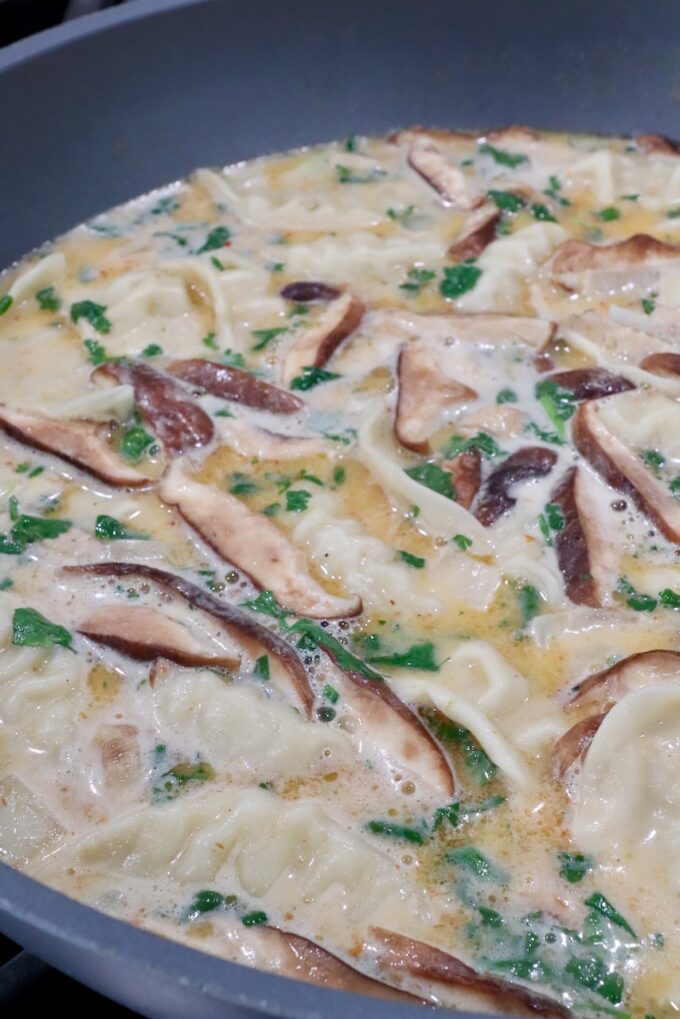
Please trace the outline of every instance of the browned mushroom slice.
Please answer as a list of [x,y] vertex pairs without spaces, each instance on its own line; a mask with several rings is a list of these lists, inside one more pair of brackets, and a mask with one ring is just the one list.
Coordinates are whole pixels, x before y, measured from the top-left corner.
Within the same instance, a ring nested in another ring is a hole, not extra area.
[[358,327],[365,312],[365,304],[348,292],[330,303],[319,321],[314,325],[300,334],[286,352],[283,368],[283,380],[287,385],[296,377],[301,375],[306,366],[324,367],[340,344]]
[[631,655],[609,667],[587,677],[572,687],[567,696],[567,705],[587,703],[602,708],[609,707],[627,693],[647,685],[670,681],[677,682],[680,677],[680,652],[671,650],[652,650]]
[[369,730],[379,734],[381,752],[424,779],[431,787],[450,797],[455,791],[455,783],[450,763],[439,745],[419,718],[392,690],[385,680],[370,678],[357,671],[344,667],[332,650],[323,646],[324,651],[348,680],[346,687],[342,690],[343,699],[352,705]]
[[429,137],[415,135],[409,149],[407,159],[408,163],[442,198],[446,202],[467,210],[472,209],[483,200],[480,196],[472,196],[469,191],[467,178],[462,170],[448,159],[437,145]]
[[571,1015],[570,1011],[558,1002],[537,994],[521,985],[489,975],[479,973],[452,955],[432,946],[398,933],[381,928],[370,928],[371,941],[366,947],[376,952],[379,968],[398,974],[405,974],[423,981],[425,985],[433,982],[453,989],[470,998],[469,1007],[476,1008],[480,1006],[498,1013],[524,1016],[528,1013],[553,1019],[568,1019]]
[[[568,392],[579,402],[606,397],[637,388],[634,384],[622,376],[599,367],[575,369],[558,372],[547,376],[547,380],[555,383]],[[678,355],[678,370],[680,373],[680,355]]]
[[137,579],[154,584],[167,592],[176,594],[188,603],[213,618],[235,636],[235,640],[254,656],[267,652],[281,665],[282,681],[286,681],[290,692],[303,709],[306,716],[310,717],[314,698],[304,666],[293,648],[283,639],[254,620],[251,616],[227,602],[218,599],[206,591],[182,577],[175,574],[142,564],[115,562],[106,562],[65,567],[64,572],[75,575]]
[[483,494],[475,511],[475,516],[486,527],[490,526],[501,516],[513,507],[517,500],[509,491],[515,484],[546,476],[552,469],[557,461],[557,454],[552,450],[542,447],[526,447],[509,456],[499,467],[495,468],[486,480]]
[[271,927],[262,927],[259,934],[265,946],[283,954],[282,972],[287,976],[318,986],[319,985],[389,1000],[425,1004],[424,1000],[362,974],[307,938]]
[[221,398],[277,414],[293,414],[304,408],[304,402],[298,397],[258,378],[249,372],[197,358],[175,361],[169,366],[168,371],[183,381]]
[[633,137],[639,149],[646,154],[660,154],[676,156],[680,154],[680,149],[676,143],[662,135],[656,134],[640,134]]
[[553,774],[558,780],[562,780],[573,765],[586,754],[607,713],[606,711],[585,718],[574,725],[557,741],[553,753]]
[[[625,398],[627,394],[602,401],[593,401],[582,404],[573,419],[572,438],[577,449],[610,485],[627,493],[671,541],[680,541],[680,504],[669,491],[646,466],[642,458],[628,447],[617,435],[610,431],[603,419],[603,414],[613,405],[613,401]],[[678,409],[674,401],[668,400],[669,408]],[[671,429],[674,422],[670,418],[668,424]],[[642,406],[639,413],[645,413]]]
[[144,364],[121,362],[108,362],[95,369],[92,378],[103,376],[114,378],[121,383],[132,385],[137,406],[142,417],[156,433],[169,453],[178,456],[193,448],[205,445],[212,439],[214,428],[211,418],[193,401],[188,396],[186,392],[177,382]]
[[426,453],[430,450],[428,439],[437,426],[442,411],[457,403],[473,400],[477,395],[475,391],[466,386],[444,376],[431,353],[424,346],[414,343],[401,346],[397,362],[398,394],[395,422],[395,434],[401,445],[418,453]]
[[106,786],[110,789],[123,788],[130,785],[141,772],[141,761],[137,727],[127,724],[108,724],[100,726],[95,735],[95,742],[100,750],[103,774]]
[[584,241],[568,240],[560,245],[543,267],[552,281],[570,291],[589,291],[606,296],[625,288],[627,292],[651,289],[657,280],[660,269],[680,259],[680,246],[670,245],[645,234],[636,234],[623,241],[602,245],[595,245]]
[[450,473],[456,496],[456,502],[465,508],[469,509],[477,494],[481,485],[481,452],[475,448],[464,452],[452,460],[443,462],[442,467]]
[[191,667],[215,667],[229,669],[238,668],[241,658],[215,645],[212,652],[202,643],[182,624],[151,607],[122,604],[103,606],[91,613],[79,623],[78,630],[87,638],[112,648],[132,658],[143,661],[151,661],[157,658],[163,658],[181,665]]
[[144,487],[150,485],[150,479],[127,466],[106,442],[107,425],[97,422],[85,420],[58,420],[34,413],[0,406],[0,427],[13,438],[33,448],[54,455],[115,487],[131,488]]
[[279,293],[281,297],[292,302],[308,304],[318,302],[328,302],[341,297],[341,290],[322,282],[314,281],[295,281],[284,286]]
[[597,500],[589,493],[585,474],[582,469],[575,467],[570,469],[551,495],[550,502],[560,507],[564,520],[564,526],[554,536],[555,548],[559,567],[564,579],[566,593],[571,601],[579,605],[602,606],[617,574],[618,556],[604,525],[598,517]]
[[668,352],[656,352],[645,357],[640,363],[640,367],[655,374],[676,376],[680,374],[680,353]]
[[501,218],[501,211],[494,205],[486,203],[468,215],[462,230],[448,249],[448,255],[451,260],[458,262],[478,258],[486,248],[496,237],[496,227]]
[[292,546],[283,532],[266,516],[250,509],[234,495],[191,481],[176,464],[163,479],[160,490],[162,500],[176,507],[181,515],[222,558],[243,570],[261,588],[271,590],[281,606],[289,611],[314,618],[337,618],[357,615],[363,610],[360,597],[342,598],[329,594],[309,575],[304,557]]
[[572,332],[584,338],[617,360],[636,364],[646,355],[664,349],[666,345],[655,337],[638,329],[634,329],[602,316],[592,310],[582,315],[569,317],[564,323],[563,327],[567,335]]

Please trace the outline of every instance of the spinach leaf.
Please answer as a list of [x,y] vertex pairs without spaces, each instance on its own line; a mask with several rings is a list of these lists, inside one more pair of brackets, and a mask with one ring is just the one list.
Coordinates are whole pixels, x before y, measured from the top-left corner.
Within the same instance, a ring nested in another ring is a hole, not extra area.
[[57,624],[52,623],[33,608],[19,608],[14,611],[12,623],[13,627],[12,641],[15,645],[48,648],[56,646],[62,646],[73,651],[71,633],[65,628]]

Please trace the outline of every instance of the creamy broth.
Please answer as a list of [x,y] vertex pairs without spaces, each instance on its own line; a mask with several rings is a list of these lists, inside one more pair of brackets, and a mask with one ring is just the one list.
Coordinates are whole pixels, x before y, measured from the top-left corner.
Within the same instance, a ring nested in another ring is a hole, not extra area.
[[680,352],[680,155],[660,138],[604,139],[510,129],[487,136],[417,130],[379,139],[360,138],[208,170],[100,215],[10,268],[0,279],[0,858],[91,906],[217,956],[315,982],[453,1007],[543,1015],[665,1017],[680,1011],[680,876],[674,858],[679,811],[680,665],[678,636],[680,509]]

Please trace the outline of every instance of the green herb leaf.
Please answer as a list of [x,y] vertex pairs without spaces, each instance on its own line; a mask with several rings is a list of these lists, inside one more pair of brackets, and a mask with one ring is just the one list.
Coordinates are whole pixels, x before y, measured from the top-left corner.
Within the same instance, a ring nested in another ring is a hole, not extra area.
[[46,540],[55,538],[71,529],[72,525],[70,521],[62,519],[52,519],[27,515],[19,513],[16,497],[10,497],[10,514],[13,521],[11,536],[14,542],[25,545],[38,541]]
[[346,472],[345,467],[339,466],[334,469],[333,476],[333,482],[335,487],[337,487],[344,483],[346,478]]
[[597,956],[583,958],[571,958],[565,967],[565,972],[583,986],[593,991],[613,1004],[618,1004],[623,1000],[624,992],[624,982],[620,974],[610,971],[605,962]]
[[536,203],[531,205],[531,213],[536,220],[550,222],[557,222],[556,217],[552,215],[552,214],[546,205],[541,203]]
[[142,350],[141,355],[143,357],[152,357],[159,356],[163,354],[163,348],[159,344],[153,343],[148,345]]
[[503,388],[498,393],[496,397],[496,404],[514,403],[518,403],[518,397],[515,391],[509,388]]
[[52,623],[33,608],[19,608],[14,611],[13,618],[13,630],[12,641],[14,645],[48,648],[56,646],[63,646],[73,651],[71,633],[65,628],[57,624]]
[[491,199],[502,212],[512,214],[516,213],[525,206],[525,202],[521,195],[516,194],[512,192],[499,190],[488,190],[487,197]]
[[534,586],[526,584],[519,588],[518,593],[519,604],[522,621],[522,625],[525,626],[541,612],[542,598],[538,590]]
[[183,915],[182,919],[186,922],[192,921],[198,918],[205,913],[212,912],[225,906],[225,896],[218,892],[211,890],[202,890],[197,893],[189,906]]
[[242,353],[233,351],[229,348],[226,348],[223,353],[223,360],[226,365],[242,369],[246,369],[246,362],[245,357]]
[[557,383],[547,378],[537,383],[535,389],[535,394],[554,426],[560,439],[564,439],[565,430],[564,425],[574,414],[577,408],[577,403],[572,393],[562,387]]
[[592,857],[578,853],[572,853],[564,851],[558,853],[559,867],[559,872],[561,877],[568,882],[573,884],[581,881],[585,875],[594,869],[595,863]]
[[448,499],[456,500],[456,492],[450,474],[434,463],[425,463],[406,469],[405,473],[414,480]]
[[368,184],[386,176],[386,171],[378,167],[374,167],[363,174],[351,168],[341,164],[336,164],[335,169],[336,181],[341,184]]
[[119,452],[125,459],[132,463],[138,463],[142,458],[147,450],[154,445],[155,441],[154,437],[148,433],[140,426],[135,425],[125,430],[121,437],[119,445]]
[[504,870],[490,860],[482,853],[473,846],[466,846],[447,851],[446,856],[446,861],[461,867],[481,880],[501,884],[506,884],[508,877]]
[[456,534],[451,540],[457,545],[460,550],[465,551],[471,547],[473,543],[472,539],[462,534]]
[[262,911],[253,911],[246,914],[241,917],[241,921],[243,925],[249,927],[268,924],[268,917],[266,913]]
[[242,603],[242,607],[249,608],[254,611],[263,614],[268,615],[285,624],[286,617],[291,614],[282,609],[278,604],[272,592],[268,590],[264,590],[255,599]]
[[641,299],[641,303],[643,310],[646,315],[650,315],[654,312],[656,305],[655,299],[647,298]]
[[621,215],[619,210],[613,206],[608,206],[593,214],[601,220],[606,222],[618,220]]
[[657,600],[651,596],[638,592],[628,580],[624,577],[619,577],[616,589],[614,593],[618,596],[625,598],[626,604],[635,611],[641,611],[650,612],[655,610],[657,606]]
[[259,351],[263,350],[278,336],[282,335],[288,331],[287,327],[275,327],[267,329],[260,329],[251,331],[251,335],[255,337],[258,341],[253,347],[253,351]]
[[424,845],[425,839],[422,833],[416,829],[400,825],[389,821],[377,820],[371,820],[366,825],[366,830],[373,834],[384,836],[406,841],[418,845]]
[[410,205],[402,209],[397,209],[393,207],[388,208],[386,213],[389,218],[404,225],[408,220],[416,211],[416,205]]
[[498,771],[497,767],[467,729],[457,725],[439,713],[431,711],[424,711],[423,716],[434,735],[441,741],[461,748],[463,755],[464,765],[478,784],[484,786],[493,780],[496,776]]
[[149,538],[149,535],[141,532],[131,531],[125,528],[123,524],[115,518],[106,514],[101,514],[96,517],[94,533],[96,537],[102,540],[145,540]]
[[666,460],[665,456],[657,450],[652,449],[642,450],[640,455],[646,466],[658,477],[661,469],[665,466]]
[[680,609],[680,595],[668,588],[665,588],[659,594],[658,599],[660,603],[669,608]]
[[211,332],[202,338],[202,343],[208,348],[212,350],[217,350],[218,346],[216,340],[215,333]]
[[439,291],[442,296],[449,299],[455,300],[475,287],[482,274],[482,270],[470,262],[464,262],[451,266],[445,267],[443,271],[444,276],[439,286]]
[[370,663],[427,671],[438,671],[440,667],[434,657],[434,645],[430,642],[425,642],[411,647],[404,652],[376,656],[369,659]]
[[101,364],[118,360],[117,358],[110,357],[107,352],[105,347],[98,341],[93,339],[86,339],[82,342],[88,352],[88,359],[91,364],[96,366]]
[[359,143],[357,135],[353,133],[346,138],[343,144],[344,151],[353,152],[358,151],[359,147]]
[[615,925],[625,930],[633,939],[637,940],[637,936],[631,926],[609,901],[605,896],[598,892],[594,892],[589,898],[585,900],[585,905],[593,909]]
[[230,475],[229,492],[235,495],[243,495],[248,496],[258,491],[259,487],[249,476],[239,472],[235,472]]
[[269,658],[267,655],[263,655],[255,660],[253,672],[256,677],[267,682],[270,678],[270,667]]
[[331,372],[315,366],[305,366],[302,371],[302,375],[294,377],[290,383],[290,390],[306,391],[313,388],[321,383],[337,379],[341,377],[338,373]]
[[231,232],[228,227],[221,225],[210,230],[204,243],[195,253],[199,254],[216,250],[225,246],[231,237]]
[[339,693],[332,685],[326,684],[323,689],[322,693],[324,698],[329,701],[333,704],[337,703],[339,699]]
[[487,143],[479,144],[479,152],[490,155],[497,164],[510,168],[514,168],[528,161],[528,157],[524,154],[514,153],[499,149]]
[[5,294],[0,300],[0,316],[4,315],[11,307],[13,303],[13,297],[9,294]]
[[564,445],[564,440],[560,435],[554,432],[550,432],[542,428],[532,421],[529,421],[524,428],[525,432],[532,432],[543,441],[554,444],[560,445]]
[[57,311],[61,306],[61,300],[56,293],[54,286],[49,286],[42,289],[36,293],[36,299],[41,309],[51,311]]
[[324,648],[337,663],[340,668],[351,672],[356,671],[367,678],[382,682],[382,676],[374,670],[364,661],[351,653],[335,638],[323,628],[317,624],[302,618],[289,628],[289,633],[300,633],[308,650],[318,647]]
[[399,289],[403,291],[410,296],[418,296],[422,291],[436,276],[435,271],[414,267],[407,272],[407,280],[403,283],[399,285]]
[[426,565],[426,559],[412,554],[403,550],[399,550],[398,555],[401,560],[409,566],[416,569],[423,569]]
[[442,455],[449,460],[463,453],[476,448],[487,458],[508,455],[498,445],[495,439],[486,433],[481,432],[467,439],[457,435],[451,436],[447,444],[442,451]]
[[93,328],[101,334],[108,334],[111,328],[111,324],[105,314],[107,307],[90,300],[83,300],[72,305],[70,312],[71,319],[75,324],[82,318],[86,319]]
[[311,493],[304,490],[290,490],[286,492],[286,511],[295,512],[302,512],[306,510],[311,497]]

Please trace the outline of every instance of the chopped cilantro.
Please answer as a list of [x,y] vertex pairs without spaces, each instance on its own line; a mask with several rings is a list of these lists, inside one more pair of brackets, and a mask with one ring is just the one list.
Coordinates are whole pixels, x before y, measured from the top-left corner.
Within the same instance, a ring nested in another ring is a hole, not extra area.
[[391,207],[387,209],[386,214],[389,218],[397,222],[404,224],[407,222],[416,211],[416,205],[409,205],[402,209],[398,209]]
[[431,711],[425,711],[423,715],[428,726],[439,740],[461,748],[465,767],[469,770],[472,776],[479,785],[486,785],[494,779],[498,771],[497,767],[467,729],[458,725],[439,713]]
[[637,936],[631,926],[625,919],[605,897],[605,896],[598,892],[594,892],[590,897],[585,900],[585,904],[599,913],[612,923],[626,931],[632,938],[637,939]]
[[615,593],[617,596],[625,598],[626,604],[635,611],[641,611],[650,612],[655,610],[657,606],[657,600],[651,596],[638,592],[628,580],[624,577],[619,577]]
[[448,459],[454,458],[467,451],[474,449],[478,449],[485,457],[490,458],[506,455],[504,451],[499,447],[494,438],[486,433],[481,432],[467,439],[455,435],[451,437],[442,452],[444,457]]
[[71,529],[72,525],[70,521],[62,519],[51,519],[19,513],[17,499],[11,496],[9,505],[11,518],[13,522],[11,536],[14,542],[23,546],[36,542],[55,538]]
[[407,280],[403,283],[399,285],[399,289],[403,291],[410,296],[416,296],[420,294],[425,286],[427,286],[436,276],[435,271],[414,267],[407,271]]
[[7,577],[0,580],[0,591],[5,590],[12,588],[14,583],[12,579]]
[[339,701],[339,693],[332,685],[326,684],[323,689],[323,695],[326,700],[330,701],[330,703],[335,704]]
[[260,329],[251,331],[251,335],[255,337],[258,341],[253,347],[254,352],[263,350],[277,337],[287,332],[287,327],[273,327],[266,329]]
[[255,599],[244,602],[242,606],[262,614],[268,615],[283,623],[289,613],[283,610],[278,604],[273,593],[269,590],[263,590]]
[[439,288],[440,293],[443,297],[454,300],[458,298],[475,287],[483,271],[469,261],[445,267],[443,271],[444,277],[440,283]]
[[148,345],[142,350],[141,355],[143,357],[152,357],[159,356],[163,354],[163,348],[159,344],[153,343]]
[[0,300],[0,316],[4,315],[11,307],[13,303],[13,297],[9,294],[5,294]]
[[581,881],[595,866],[594,860],[589,856],[577,853],[564,852],[558,852],[559,868],[559,872],[561,877],[568,882],[573,884]]
[[488,190],[487,195],[495,204],[500,211],[512,214],[516,213],[525,206],[525,202],[521,195],[509,191],[493,190]]
[[439,666],[434,657],[434,646],[430,641],[409,647],[405,652],[379,655],[367,659],[373,664],[392,666],[427,671],[439,671]]
[[304,490],[288,490],[286,493],[286,511],[297,512],[301,512],[306,510],[311,497],[311,493]]
[[97,303],[90,300],[83,300],[72,305],[70,312],[71,320],[76,323],[83,318],[100,334],[109,334],[111,327],[111,323],[105,314],[106,310],[106,306]]
[[366,825],[366,830],[373,834],[385,836],[406,841],[418,845],[423,845],[425,841],[424,835],[416,829],[400,825],[389,821],[377,820],[371,820]]
[[223,360],[226,365],[242,369],[246,369],[246,361],[244,355],[239,352],[233,352],[230,348],[226,348],[223,353]]
[[500,884],[506,883],[508,879],[507,874],[501,868],[473,846],[466,846],[447,851],[446,856],[446,861],[464,869],[480,880]]
[[149,535],[141,532],[131,531],[125,528],[123,524],[115,518],[106,514],[101,514],[96,517],[94,533],[96,537],[102,540],[141,540],[148,539]]
[[86,339],[82,342],[88,352],[88,359],[91,364],[95,366],[117,360],[109,356],[104,346],[99,341],[92,339]]
[[641,299],[641,305],[645,314],[650,316],[654,311],[656,307],[656,302],[652,297]]
[[142,458],[147,450],[154,445],[155,439],[139,425],[135,425],[125,430],[122,435],[120,440],[119,447],[120,454],[127,460],[132,463],[138,463]]
[[593,991],[613,1004],[618,1004],[623,1000],[624,986],[623,978],[617,972],[612,972],[601,958],[593,956],[584,958],[572,957],[565,966],[565,973],[588,989]]
[[577,404],[572,393],[562,387],[557,383],[549,379],[543,379],[535,385],[535,394],[555,428],[560,440],[564,440],[565,430],[564,425],[574,414],[577,408]]
[[335,487],[337,487],[344,483],[346,476],[346,472],[345,467],[339,466],[334,469],[333,474],[333,482]]
[[200,254],[216,250],[225,246],[229,241],[231,236],[231,232],[228,227],[221,225],[210,230],[203,245],[195,253]]
[[531,205],[531,213],[536,220],[550,222],[557,222],[556,217],[554,217],[546,205],[541,203],[536,203]]
[[247,475],[240,472],[235,472],[230,475],[229,488],[230,493],[236,495],[250,495],[258,491],[259,486]]
[[680,609],[680,595],[668,588],[661,590],[658,598],[659,602],[666,607],[676,609]]
[[655,449],[648,449],[641,452],[641,457],[646,466],[656,475],[658,476],[661,469],[665,466],[666,460],[665,456]]
[[322,383],[340,378],[339,374],[314,366],[305,366],[302,370],[302,375],[294,377],[290,383],[290,390],[306,391],[313,388]]
[[519,605],[523,626],[527,624],[541,612],[542,598],[538,590],[532,585],[527,584],[519,588],[518,592]]
[[41,309],[51,311],[57,311],[61,306],[61,300],[56,293],[54,286],[49,286],[42,289],[36,293],[36,299]]
[[515,391],[510,388],[503,388],[498,393],[496,397],[496,404],[514,403],[518,403],[518,397]]
[[215,333],[211,332],[202,338],[203,345],[212,350],[217,350],[218,346],[216,340]]
[[490,155],[497,164],[510,168],[514,168],[528,161],[528,157],[524,154],[514,153],[499,149],[487,143],[484,143],[479,146],[479,152]]
[[412,554],[403,550],[399,550],[398,553],[399,558],[405,563],[412,568],[421,569],[426,566],[426,559]]
[[615,206],[608,206],[594,213],[596,217],[605,222],[614,221],[620,219],[620,212]]
[[203,890],[196,893],[192,902],[183,915],[183,920],[186,922],[198,919],[202,914],[214,911],[221,908],[225,905],[225,896],[218,892],[210,890]]
[[253,674],[260,679],[267,681],[270,679],[270,670],[269,657],[266,655],[262,655],[255,660]]
[[456,534],[451,540],[463,551],[465,551],[471,547],[473,543],[472,539],[462,534]]
[[449,499],[456,499],[456,492],[450,474],[434,463],[424,463],[404,471],[409,477],[428,488]]
[[262,911],[252,911],[242,916],[241,921],[243,925],[248,927],[255,926],[264,925],[268,923],[268,917],[266,913]]
[[72,650],[72,635],[66,628],[50,622],[36,610],[32,608],[19,608],[14,611],[12,623],[13,627],[12,641],[15,645],[48,648],[55,646],[62,646]]
[[374,167],[363,174],[351,168],[341,164],[336,164],[335,169],[336,181],[341,184],[367,184],[375,181],[385,176],[387,172],[378,167]]

